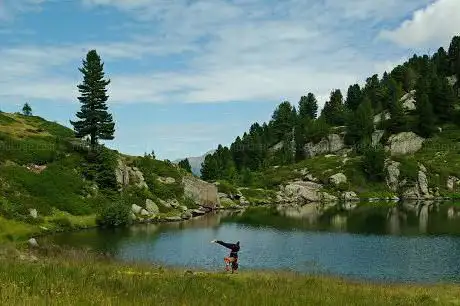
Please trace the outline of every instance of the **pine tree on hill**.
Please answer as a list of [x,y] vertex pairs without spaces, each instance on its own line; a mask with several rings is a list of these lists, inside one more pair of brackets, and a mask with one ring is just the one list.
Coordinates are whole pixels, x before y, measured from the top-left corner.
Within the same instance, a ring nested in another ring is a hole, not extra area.
[[107,102],[108,98],[106,86],[110,84],[110,80],[104,80],[104,65],[101,61],[101,59],[95,50],[91,50],[87,54],[86,58],[83,62],[83,66],[79,70],[83,75],[83,82],[77,86],[81,95],[78,98],[81,103],[81,110],[77,112],[76,117],[81,120],[75,121],[70,121],[74,128],[77,138],[82,138],[89,135],[92,148],[97,144],[99,139],[106,140],[110,140],[114,139],[115,125],[113,121],[112,115],[108,113]]
[[185,160],[182,160],[178,163],[179,167],[185,170],[190,173],[192,172],[191,166],[188,159],[183,159]]
[[318,110],[318,106],[316,98],[314,94],[312,93],[308,93],[307,96],[302,96],[299,102],[299,117],[303,119],[308,117],[312,119],[316,119]]
[[25,103],[22,109],[23,115],[28,116],[32,116],[32,110],[31,106],[27,103]]
[[350,110],[355,111],[358,107],[362,101],[362,94],[359,84],[355,84],[348,87],[347,96],[345,103],[345,107]]

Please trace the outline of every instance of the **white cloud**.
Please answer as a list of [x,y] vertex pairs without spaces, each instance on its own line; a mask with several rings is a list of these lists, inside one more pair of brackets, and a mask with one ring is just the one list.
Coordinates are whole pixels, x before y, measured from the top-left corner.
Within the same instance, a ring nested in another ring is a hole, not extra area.
[[[323,2],[298,0],[276,1],[268,4],[261,0],[236,0],[232,2],[221,0],[179,1],[135,0],[83,0],[84,4],[90,7],[112,6],[141,19],[141,23],[147,26],[133,33],[131,40],[46,46],[32,45],[0,48],[0,96],[61,101],[76,101],[76,85],[80,77],[77,67],[88,49],[96,48],[106,63],[107,72],[115,71],[107,74],[113,82],[108,90],[113,103],[134,103],[138,102],[155,103],[209,103],[256,100],[273,102],[287,99],[294,102],[309,90],[321,97],[327,97],[333,88],[345,89],[349,84],[362,81],[374,71],[379,64],[372,54],[349,41],[356,31],[355,22],[362,21],[371,22],[405,14],[420,4],[420,0],[391,1],[377,0],[372,2],[361,0],[327,0]],[[156,69],[156,64],[164,56],[182,55],[186,53],[188,57],[182,57],[180,69]],[[139,72],[121,72],[123,66],[128,66],[135,60],[143,65]]]
[[424,47],[446,45],[454,35],[460,34],[460,0],[439,0],[422,9],[415,11],[410,19],[406,20],[395,29],[389,31],[387,30],[381,32],[380,37],[390,40],[403,47]]

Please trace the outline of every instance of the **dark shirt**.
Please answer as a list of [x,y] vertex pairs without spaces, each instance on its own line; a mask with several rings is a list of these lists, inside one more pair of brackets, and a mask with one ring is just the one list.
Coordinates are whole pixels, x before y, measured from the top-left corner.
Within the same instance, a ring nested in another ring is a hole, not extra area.
[[230,255],[230,257],[237,258],[238,258],[238,251],[240,250],[240,246],[237,244],[230,243],[226,243],[222,241],[217,241],[215,242],[231,250]]

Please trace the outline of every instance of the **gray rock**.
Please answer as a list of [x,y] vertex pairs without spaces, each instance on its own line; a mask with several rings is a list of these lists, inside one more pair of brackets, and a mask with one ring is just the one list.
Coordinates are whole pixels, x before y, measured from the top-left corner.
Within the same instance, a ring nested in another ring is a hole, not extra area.
[[384,134],[384,130],[376,130],[372,133],[371,140],[371,145],[374,146],[378,145]]
[[447,182],[447,189],[450,191],[452,191],[456,189],[460,184],[460,179],[454,176],[449,176]]
[[184,212],[188,210],[189,209],[185,206],[179,206],[179,209]]
[[321,197],[320,195],[321,202],[334,202],[338,201],[338,199],[337,197],[326,192],[321,192]]
[[390,151],[391,155],[410,154],[417,152],[421,149],[425,139],[412,132],[404,132],[394,135],[389,138],[388,145],[387,149]]
[[345,148],[345,144],[342,137],[336,134],[331,134],[324,138],[320,142],[316,144],[312,143],[307,143],[304,148],[306,156],[310,158],[314,156],[337,152]]
[[359,198],[355,192],[351,191],[347,191],[342,194],[343,201],[359,201]]
[[175,208],[179,208],[180,207],[180,203],[176,200],[178,199],[172,199],[167,202],[169,203],[171,207]]
[[39,247],[39,245],[36,239],[34,238],[30,238],[28,241],[29,246],[33,248]]
[[428,180],[425,172],[421,170],[418,173],[418,183],[419,189],[422,195],[425,197],[430,195],[428,188]]
[[181,214],[181,218],[187,220],[192,218],[193,216],[193,215],[190,211],[186,211]]
[[190,175],[184,177],[182,181],[184,188],[184,195],[194,200],[196,204],[206,207],[215,208],[219,202],[218,193],[217,187],[213,184],[208,183]]
[[140,214],[143,208],[135,204],[132,204],[132,206],[131,211],[135,214]]
[[341,185],[339,184],[345,183],[347,182],[347,178],[345,174],[341,173],[337,173],[329,177],[329,182],[336,186]]
[[240,199],[240,204],[244,206],[246,206],[250,205],[250,202],[243,196],[241,196]]
[[33,219],[37,219],[38,215],[38,213],[36,209],[29,209],[29,214]]
[[236,203],[231,200],[232,199],[226,198],[221,198],[220,201],[221,206],[225,208],[232,208],[236,206],[237,206]]
[[400,163],[395,161],[390,160],[386,160],[385,162],[386,174],[386,181],[387,185],[392,191],[396,192],[398,188],[399,184],[399,179],[400,171],[399,169]]
[[415,94],[416,92],[415,90],[411,90],[410,92],[405,94],[400,100],[402,102],[403,106],[404,109],[409,110],[415,110],[416,108]]
[[374,116],[374,120],[373,118],[374,124],[377,124],[381,122],[383,118],[384,121],[391,119],[391,116],[389,112],[388,111],[384,111],[384,112],[378,114]]
[[143,209],[140,211],[140,215],[143,216],[148,216],[151,214],[145,209]]
[[420,195],[419,191],[418,186],[408,188],[403,194],[402,197],[405,200],[416,200],[421,198]]
[[158,214],[160,212],[158,207],[152,200],[148,199],[146,199],[146,210],[151,213],[154,214]]
[[282,198],[288,198],[287,202],[296,202],[300,203],[311,202],[319,202],[321,200],[319,191],[322,187],[322,185],[312,182],[295,181],[289,184],[283,188],[283,194]]

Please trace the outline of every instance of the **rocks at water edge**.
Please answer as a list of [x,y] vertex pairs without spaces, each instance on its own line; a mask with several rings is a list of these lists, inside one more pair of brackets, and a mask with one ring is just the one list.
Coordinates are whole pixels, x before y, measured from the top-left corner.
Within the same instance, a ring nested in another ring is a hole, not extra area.
[[399,171],[400,163],[398,162],[387,159],[385,162],[385,167],[386,177],[385,177],[387,185],[390,189],[391,190],[395,192],[398,191],[400,170]]
[[351,191],[347,191],[342,194],[342,199],[345,201],[359,201],[359,197],[358,196],[355,192]]
[[454,176],[449,176],[447,181],[447,185],[446,186],[449,191],[453,191],[457,189],[460,185],[460,179]]

